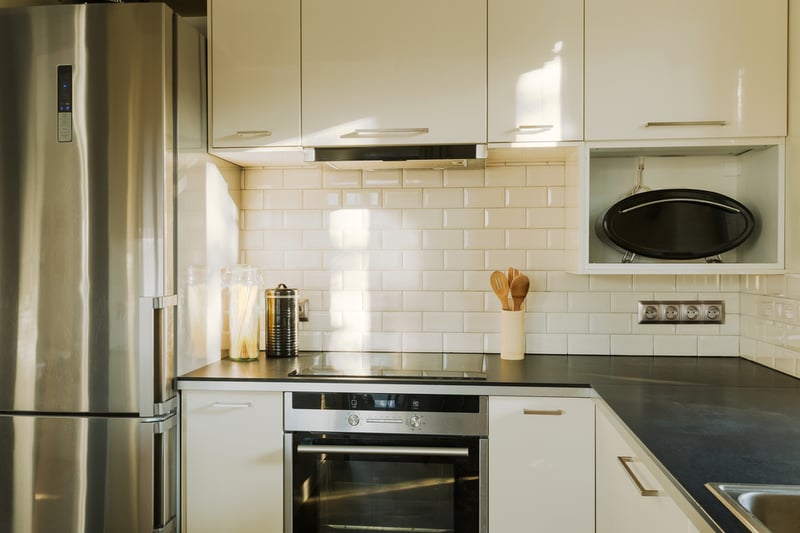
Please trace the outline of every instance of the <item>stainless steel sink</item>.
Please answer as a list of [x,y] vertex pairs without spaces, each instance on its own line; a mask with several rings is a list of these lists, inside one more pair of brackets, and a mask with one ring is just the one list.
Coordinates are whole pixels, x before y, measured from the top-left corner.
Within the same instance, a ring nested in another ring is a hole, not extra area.
[[727,483],[707,483],[706,487],[735,515],[747,526],[750,531],[757,533],[795,533],[800,532],[800,485],[735,484]]

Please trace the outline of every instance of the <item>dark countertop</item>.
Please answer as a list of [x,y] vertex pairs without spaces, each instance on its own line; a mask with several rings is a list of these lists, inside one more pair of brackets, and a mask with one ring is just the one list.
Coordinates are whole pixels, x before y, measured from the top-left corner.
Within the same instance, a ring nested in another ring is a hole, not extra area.
[[[529,355],[522,361],[501,360],[497,355],[486,355],[486,380],[449,380],[435,382],[484,387],[534,386],[555,387],[591,387],[617,414],[670,473],[725,532],[748,531],[704,486],[705,482],[800,484],[800,380],[740,358],[722,357],[665,357]],[[206,366],[179,378],[179,386],[201,381],[268,381],[291,390],[291,383],[363,383],[367,380],[383,383],[432,383],[422,379],[317,377],[288,377],[290,371],[307,367],[319,354],[304,354],[297,358],[259,360],[248,363],[235,363],[225,359]],[[353,354],[353,357],[368,357],[368,354]]]

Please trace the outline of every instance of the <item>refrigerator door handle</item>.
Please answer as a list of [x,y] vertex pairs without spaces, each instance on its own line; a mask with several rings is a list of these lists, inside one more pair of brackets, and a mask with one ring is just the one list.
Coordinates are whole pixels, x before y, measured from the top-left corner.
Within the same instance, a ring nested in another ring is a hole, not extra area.
[[141,416],[155,416],[167,414],[175,409],[177,402],[174,383],[175,373],[175,312],[178,300],[177,294],[157,297],[139,297],[139,344],[141,348],[140,367],[140,403],[139,410]]
[[142,486],[144,491],[143,498],[148,497],[148,487],[152,490],[149,495],[152,500],[152,506],[142,505],[142,519],[144,524],[151,523],[153,533],[177,533],[177,459],[178,450],[177,431],[177,414],[166,418],[145,421],[141,426],[142,430],[140,437],[144,440],[149,440],[152,447],[152,461],[145,465],[141,473],[143,480]]

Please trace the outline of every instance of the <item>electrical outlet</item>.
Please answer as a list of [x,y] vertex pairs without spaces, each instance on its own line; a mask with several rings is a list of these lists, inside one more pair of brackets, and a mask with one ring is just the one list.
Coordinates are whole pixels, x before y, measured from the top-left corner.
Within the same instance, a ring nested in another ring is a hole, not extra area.
[[724,301],[638,301],[638,323],[643,324],[724,324]]

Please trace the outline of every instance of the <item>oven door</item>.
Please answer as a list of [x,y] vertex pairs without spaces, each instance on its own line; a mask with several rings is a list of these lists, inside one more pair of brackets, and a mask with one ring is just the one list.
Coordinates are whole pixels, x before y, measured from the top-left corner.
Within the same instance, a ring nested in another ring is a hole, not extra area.
[[286,532],[329,532],[345,530],[349,532],[437,532],[486,533],[488,525],[486,489],[487,439],[476,437],[424,436],[360,434],[328,434],[298,432],[286,434]]

